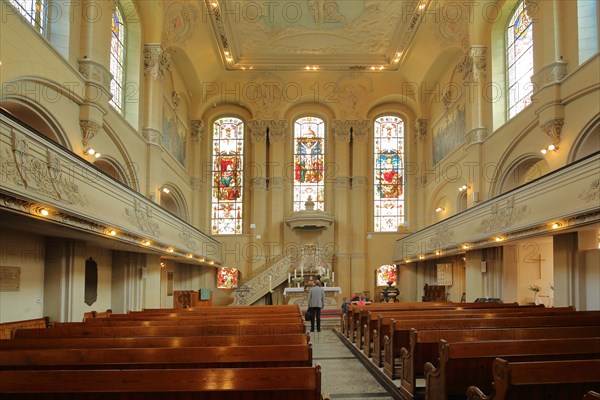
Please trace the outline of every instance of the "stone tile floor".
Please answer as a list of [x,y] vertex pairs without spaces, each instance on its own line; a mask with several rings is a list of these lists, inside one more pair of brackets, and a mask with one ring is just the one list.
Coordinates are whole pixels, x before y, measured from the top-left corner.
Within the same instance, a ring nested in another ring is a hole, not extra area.
[[328,394],[332,400],[336,399],[357,400],[393,400],[392,396],[379,383],[330,328],[325,330],[322,325],[322,332],[311,332],[311,340],[313,352],[313,364],[321,364],[322,382],[322,392]]

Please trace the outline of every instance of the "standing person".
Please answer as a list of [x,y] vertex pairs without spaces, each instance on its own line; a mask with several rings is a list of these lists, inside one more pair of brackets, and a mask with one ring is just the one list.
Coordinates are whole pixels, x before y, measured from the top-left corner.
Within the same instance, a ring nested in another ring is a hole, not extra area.
[[315,324],[315,320],[316,318],[317,330],[320,333],[320,318],[321,310],[324,306],[325,301],[324,298],[324,290],[321,286],[321,281],[317,280],[314,286],[310,289],[308,297],[308,309],[312,312],[311,319],[311,332],[314,332]]

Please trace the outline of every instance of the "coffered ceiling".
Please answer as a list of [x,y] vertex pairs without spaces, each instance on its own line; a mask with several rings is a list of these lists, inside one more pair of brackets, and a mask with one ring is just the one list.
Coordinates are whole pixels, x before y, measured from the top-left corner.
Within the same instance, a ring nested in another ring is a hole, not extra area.
[[357,70],[397,70],[422,20],[430,0],[219,0],[205,0],[208,12],[205,17],[210,19],[225,68],[229,70],[251,69],[258,70],[297,70],[301,69],[346,71]]

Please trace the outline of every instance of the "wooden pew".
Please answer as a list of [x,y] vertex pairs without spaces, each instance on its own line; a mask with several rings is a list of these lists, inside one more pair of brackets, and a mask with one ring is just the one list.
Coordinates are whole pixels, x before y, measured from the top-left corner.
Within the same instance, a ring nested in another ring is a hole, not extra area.
[[554,316],[501,317],[490,319],[483,318],[455,319],[433,319],[428,321],[420,320],[404,320],[400,321],[392,320],[390,333],[389,337],[384,338],[384,373],[391,379],[397,379],[399,375],[396,370],[396,363],[400,361],[401,354],[400,349],[409,347],[409,338],[411,329],[434,329],[503,328],[510,327],[521,328],[538,326],[542,327],[589,326],[596,326],[600,321],[600,311],[584,311],[558,317]]
[[584,395],[583,400],[600,400],[600,393],[594,392],[595,391],[590,391]]
[[[488,318],[503,315],[562,315],[575,312],[574,307],[549,308],[538,307],[532,308],[528,307],[520,308],[511,307],[507,308],[499,308],[487,309],[483,308],[473,309],[461,309],[431,310],[419,312],[419,316],[434,315],[457,316],[461,315],[467,318],[475,317]],[[379,329],[380,317],[383,317],[380,322],[384,324],[386,320],[397,319],[411,315],[404,311],[398,312],[371,312],[370,310],[365,324],[362,329],[362,333],[357,340],[357,347],[363,337],[362,347],[363,352],[367,357],[371,357],[373,352],[373,337],[375,332]],[[381,342],[379,342],[379,351],[381,351]]]
[[417,391],[416,382],[417,377],[424,376],[424,364],[429,363],[436,363],[440,357],[439,342],[443,340],[448,343],[459,342],[492,341],[512,341],[540,339],[600,338],[600,325],[598,326],[569,327],[533,328],[521,328],[446,330],[421,330],[411,329],[410,336],[410,347],[401,349],[402,367],[400,371],[400,390],[407,398],[414,397]]
[[303,345],[230,346],[217,346],[166,348],[97,348],[75,349],[13,349],[0,352],[0,369],[5,370],[36,369],[125,369],[166,368],[220,368],[312,366],[312,349],[310,345]]
[[[380,313],[377,318],[376,328],[372,332],[372,341],[369,336],[371,342],[373,363],[380,367],[383,366],[384,337],[391,337],[391,325],[393,320],[406,316],[401,315],[397,312],[392,313]],[[547,313],[552,314],[554,309],[547,309],[543,307],[536,306],[532,307],[528,306],[516,306],[512,304],[502,308],[501,303],[472,303],[475,304],[496,304],[491,308],[485,308],[479,307],[477,308],[434,310],[427,311],[431,313],[435,312],[450,316],[467,312],[472,314],[483,313],[501,312],[508,313],[514,312],[523,313]],[[558,309],[558,313],[565,313],[574,312],[572,306]],[[420,311],[420,315],[425,315],[425,311]]]
[[32,329],[17,330],[14,334],[15,338],[29,338],[92,337],[133,337],[156,336],[200,336],[223,335],[268,335],[283,334],[306,333],[305,323],[283,324],[260,324],[256,323],[238,324],[234,322],[211,325],[156,326],[152,327],[108,327],[89,325],[83,322],[81,325],[64,328]]
[[579,359],[600,359],[600,338],[542,339],[515,341],[499,341],[459,342],[449,343],[443,339],[439,344],[439,364],[437,368],[429,361],[424,365],[426,383],[425,390],[425,400],[445,400],[450,396],[463,396],[469,386],[476,386],[487,393],[492,390],[491,382],[492,368],[495,358],[500,357],[508,361],[554,361],[564,359],[572,360]]
[[189,400],[254,400],[258,399],[273,400],[325,400],[321,394],[321,374],[319,366],[309,367],[256,368],[204,369],[181,369],[177,370],[165,369],[141,370],[68,370],[46,371],[0,371],[0,400],[17,400],[32,399],[45,400],[56,399],[57,395],[69,393],[61,397],[73,400],[161,400],[169,398],[179,398]]
[[15,331],[19,329],[34,329],[45,328],[49,326],[49,318],[47,317],[33,319],[20,321],[10,322],[0,324],[0,339],[11,339],[13,336]]
[[[251,318],[219,318],[211,316],[212,317],[192,317],[170,318],[142,319],[115,319],[111,318],[105,319],[92,320],[85,322],[83,326],[95,327],[157,326],[197,325],[214,325],[226,323],[234,324],[271,324],[276,323],[280,324],[287,323],[299,323],[303,321],[298,317],[273,317]],[[63,323],[54,323],[53,328],[65,328],[82,326],[80,322],[65,322]]]
[[128,314],[134,315],[138,314],[167,313],[228,313],[242,313],[249,314],[272,313],[277,312],[296,313],[300,314],[300,310],[298,305],[272,305],[267,306],[216,306],[184,309],[180,308],[169,308],[149,309],[145,309],[141,311],[129,311]]
[[596,391],[600,390],[600,359],[590,360],[570,360],[526,362],[510,362],[498,357],[493,364],[493,392],[487,397],[477,386],[470,386],[467,390],[467,399],[472,400],[508,400],[513,399],[546,400],[580,399],[590,390]]
[[0,340],[0,350],[9,349],[33,349],[56,348],[124,348],[154,348],[167,347],[171,348],[180,347],[221,346],[251,346],[274,345],[309,345],[311,335],[304,333],[297,334],[251,335],[233,335],[162,337],[113,337],[87,338],[38,338],[30,339],[26,338],[6,340]]
[[86,312],[84,313],[83,322],[99,318],[99,319],[103,319],[108,318],[112,315],[112,310],[110,309],[105,310],[107,311],[101,312],[94,311]]

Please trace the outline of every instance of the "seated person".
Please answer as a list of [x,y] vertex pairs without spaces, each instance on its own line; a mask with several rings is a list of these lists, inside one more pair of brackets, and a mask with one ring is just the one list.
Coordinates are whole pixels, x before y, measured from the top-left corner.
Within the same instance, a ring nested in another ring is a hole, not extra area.
[[341,306],[342,311],[342,315],[343,315],[347,314],[348,310],[348,305],[352,304],[348,301],[347,297],[344,297],[343,300],[343,302]]

